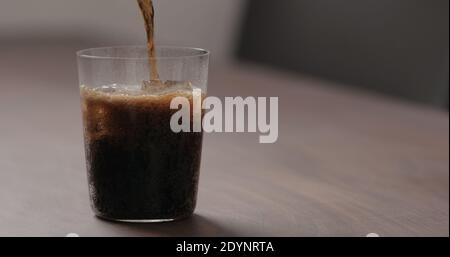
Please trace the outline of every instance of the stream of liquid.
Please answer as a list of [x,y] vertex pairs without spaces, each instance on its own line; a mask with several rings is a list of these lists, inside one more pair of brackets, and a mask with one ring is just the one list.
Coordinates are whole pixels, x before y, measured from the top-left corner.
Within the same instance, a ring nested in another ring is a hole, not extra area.
[[155,27],[154,16],[154,9],[152,0],[137,0],[138,4],[143,16],[145,24],[145,28],[147,37],[147,42],[148,54],[150,69],[150,81],[160,81],[158,70],[156,56],[156,52],[154,40]]

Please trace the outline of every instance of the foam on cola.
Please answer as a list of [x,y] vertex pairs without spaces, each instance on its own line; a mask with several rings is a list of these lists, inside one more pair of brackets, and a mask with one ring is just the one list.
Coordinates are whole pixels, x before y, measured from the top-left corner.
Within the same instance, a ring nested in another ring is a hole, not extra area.
[[95,88],[81,87],[86,155],[88,166],[89,189],[91,193],[92,207],[98,216],[118,220],[142,220],[177,219],[191,215],[195,207],[201,155],[203,133],[174,133],[170,127],[170,119],[175,110],[170,110],[170,102],[175,97],[182,96],[188,98],[192,106],[192,87],[189,83],[169,81],[159,88],[155,86],[146,87],[139,85],[134,86],[112,85]]

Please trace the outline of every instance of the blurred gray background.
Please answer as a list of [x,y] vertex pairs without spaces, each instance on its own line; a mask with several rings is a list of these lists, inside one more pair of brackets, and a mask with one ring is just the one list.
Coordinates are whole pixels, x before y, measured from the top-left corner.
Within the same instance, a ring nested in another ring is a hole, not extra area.
[[[27,42],[31,44],[52,44],[61,43],[93,45],[108,45],[145,44],[145,32],[143,28],[143,21],[135,0],[79,0],[75,1],[63,0],[41,0],[37,1],[23,0],[1,0],[0,5],[0,46],[23,44]],[[156,41],[161,44],[195,46],[210,49],[214,54],[215,61],[221,62],[230,57],[235,43],[246,0],[154,0],[156,12]]]
[[251,0],[242,32],[240,54],[242,59],[260,62],[298,72],[311,74],[362,88],[437,106],[448,107],[449,67],[449,0],[443,0],[304,0],[296,1],[284,0],[275,2],[268,0]]
[[[440,108],[448,108],[449,68],[448,34],[449,4],[448,0],[362,0],[282,0],[278,1],[260,0],[155,0],[157,31],[157,42],[161,44],[194,46],[210,49],[213,54],[212,65],[217,67],[240,62],[251,62],[296,73],[310,75],[334,81],[356,88],[384,94]],[[0,4],[0,54],[8,53],[12,60],[11,51],[23,57],[32,47],[44,55],[42,46],[65,46],[68,59],[74,50],[86,47],[131,44],[143,44],[145,40],[142,20],[134,0],[80,0],[76,1],[46,0],[35,1],[23,0],[2,0]],[[2,68],[0,75],[5,75],[7,68]]]

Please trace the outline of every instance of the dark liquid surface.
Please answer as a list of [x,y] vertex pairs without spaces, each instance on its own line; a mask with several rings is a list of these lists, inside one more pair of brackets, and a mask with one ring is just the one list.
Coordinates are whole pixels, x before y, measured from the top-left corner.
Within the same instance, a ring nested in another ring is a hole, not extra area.
[[192,102],[192,92],[184,91],[168,92],[162,95],[129,95],[105,93],[111,89],[95,90],[82,87],[81,91],[83,106],[83,115],[85,131],[85,142],[89,184],[92,206],[97,215],[105,218],[129,220],[175,219],[191,215],[195,207],[202,146],[202,133],[173,133],[170,127],[170,119],[175,110],[170,110],[170,102],[173,97],[180,96],[186,96]]

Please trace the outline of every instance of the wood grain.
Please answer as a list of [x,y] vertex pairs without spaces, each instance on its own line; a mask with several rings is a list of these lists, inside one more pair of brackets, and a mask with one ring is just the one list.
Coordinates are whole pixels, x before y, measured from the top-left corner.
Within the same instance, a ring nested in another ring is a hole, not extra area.
[[332,83],[316,79],[277,72],[252,66],[212,67],[209,95],[222,96],[280,96],[280,134],[277,144],[260,145],[256,134],[209,134],[205,137],[198,206],[194,217],[180,222],[161,224],[124,224],[107,222],[94,218],[89,208],[81,129],[81,120],[73,49],[69,47],[52,47],[52,59],[44,49],[0,51],[0,196],[0,236],[63,236],[72,232],[84,236],[342,236],[364,236],[369,233],[377,233],[383,236],[449,236],[449,122],[448,113],[379,96],[348,90],[335,89]]

